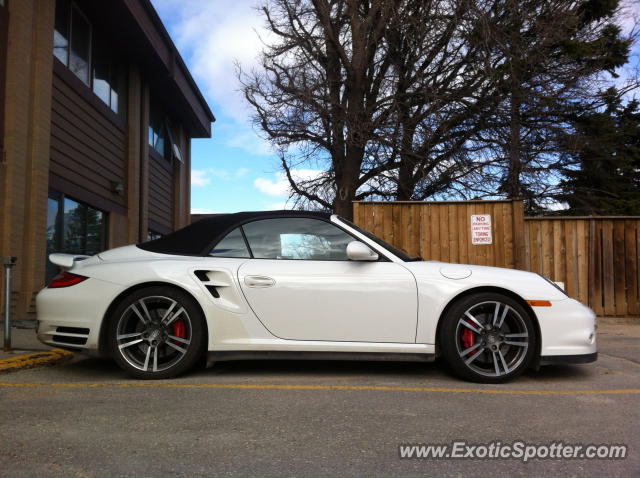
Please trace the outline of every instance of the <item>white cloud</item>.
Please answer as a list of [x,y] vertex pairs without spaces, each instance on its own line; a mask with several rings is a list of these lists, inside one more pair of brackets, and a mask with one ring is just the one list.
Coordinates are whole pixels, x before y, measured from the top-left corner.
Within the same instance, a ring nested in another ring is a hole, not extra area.
[[194,187],[204,187],[210,183],[210,179],[208,176],[208,171],[203,170],[191,169],[191,185]]
[[[269,142],[260,137],[249,125],[243,125],[233,124],[234,131],[230,133],[225,133],[228,137],[225,141],[225,145],[231,147],[241,149],[252,155],[269,155],[273,154],[273,150]],[[222,127],[219,132],[222,133]]]
[[209,168],[205,170],[207,174],[211,176],[217,178],[215,179],[227,180],[231,178],[231,174],[229,171],[221,169]]
[[638,6],[637,0],[622,0],[620,3],[620,11],[618,21],[624,34],[630,34],[636,26],[640,16],[640,6]]
[[240,149],[253,156],[268,156],[273,154],[273,150],[269,142],[257,134],[249,120],[250,112],[246,111],[245,120],[240,122],[232,118],[226,117],[214,124],[214,135],[220,138],[221,143],[228,147]]
[[179,2],[172,0],[153,0],[154,5],[169,24],[175,41],[180,51],[190,56],[190,64],[192,72],[207,96],[213,99],[217,108],[227,115],[239,122],[245,122],[250,111],[240,92],[235,70],[236,60],[245,69],[249,70],[258,64],[258,55],[262,45],[259,36],[265,37],[269,33],[263,28],[264,20],[256,8],[257,0],[212,1],[192,0],[183,0]]
[[569,207],[568,203],[564,202],[551,202],[553,203],[545,204],[545,205],[548,210],[555,211],[560,211],[569,209]]
[[193,187],[203,187],[209,185],[213,179],[221,180],[225,181],[242,178],[252,171],[248,168],[243,167],[232,171],[221,169],[210,168],[204,169],[192,169],[191,174],[191,182]]
[[197,83],[218,119],[214,126],[214,135],[219,136],[226,146],[239,149],[251,155],[271,156],[273,151],[269,143],[258,135],[252,124],[252,110],[245,100],[240,90],[241,86],[236,75],[236,64],[240,64],[244,71],[250,71],[258,67],[262,43],[261,39],[267,40],[271,34],[263,27],[264,19],[256,7],[262,0],[236,0],[232,2],[219,0],[151,0],[172,34],[173,39],[189,67]]
[[261,177],[254,180],[254,186],[261,192],[270,196],[284,196],[288,195],[289,191],[289,184],[284,174],[280,173],[275,180],[270,179]]
[[[285,173],[281,172],[275,174],[273,178],[269,178],[259,177],[254,180],[254,186],[261,192],[270,196],[279,196],[283,197],[289,195],[291,191],[289,183]],[[297,170],[292,170],[291,174],[294,180],[308,180],[316,177],[323,172],[322,171],[309,169],[301,169]]]

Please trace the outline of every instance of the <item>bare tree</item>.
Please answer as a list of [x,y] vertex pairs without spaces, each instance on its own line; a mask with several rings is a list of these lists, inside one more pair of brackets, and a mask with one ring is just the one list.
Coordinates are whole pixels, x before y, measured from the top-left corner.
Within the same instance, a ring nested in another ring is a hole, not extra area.
[[[312,0],[308,1],[274,0],[262,7],[269,29],[278,39],[266,46],[262,56],[262,70],[240,75],[245,96],[256,112],[255,121],[280,152],[282,163],[294,193],[347,217],[351,217],[351,203],[359,187],[381,172],[374,166],[368,169],[365,159],[368,143],[376,136],[378,111],[383,107],[379,99],[386,80],[389,61],[380,54],[387,19],[399,4],[399,0],[378,0],[367,2],[356,0]],[[294,169],[303,164],[316,166],[325,171],[316,178],[296,182]]]
[[[273,0],[262,7],[269,29],[277,38],[265,45],[260,71],[239,72],[245,96],[254,109],[256,124],[279,150],[282,165],[294,194],[350,218],[352,200],[369,198],[424,199],[444,190],[481,167],[469,156],[469,138],[481,124],[480,117],[494,99],[491,85],[476,64],[485,61],[486,47],[474,45],[475,19],[470,0]],[[316,167],[324,171],[315,178],[296,179],[295,169]]]
[[[568,127],[564,118],[574,99],[597,90],[603,71],[612,71],[626,61],[631,38],[623,38],[612,20],[618,0],[267,0],[262,9],[270,34],[262,53],[260,70],[238,73],[245,96],[255,111],[254,122],[276,148],[294,198],[301,203],[332,210],[350,219],[352,212],[351,201],[372,198],[424,200],[428,198],[454,196],[464,198],[497,196],[538,198],[550,194],[560,178],[554,177],[558,155],[558,131]],[[298,175],[300,169],[320,171],[313,177]]]

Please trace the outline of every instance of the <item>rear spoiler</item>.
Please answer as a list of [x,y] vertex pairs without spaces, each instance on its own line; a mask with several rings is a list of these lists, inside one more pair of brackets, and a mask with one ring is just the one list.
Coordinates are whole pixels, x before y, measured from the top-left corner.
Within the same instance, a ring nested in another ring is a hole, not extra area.
[[53,253],[49,255],[49,260],[54,264],[65,269],[68,269],[74,266],[75,262],[89,258],[92,256],[84,255],[78,255],[62,253]]

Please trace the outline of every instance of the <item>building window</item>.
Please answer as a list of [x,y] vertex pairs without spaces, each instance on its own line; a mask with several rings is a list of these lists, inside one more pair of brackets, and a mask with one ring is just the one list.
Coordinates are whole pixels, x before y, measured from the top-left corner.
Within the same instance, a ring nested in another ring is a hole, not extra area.
[[165,158],[166,150],[167,128],[163,117],[157,108],[152,103],[149,116],[149,145],[159,154]]
[[63,63],[80,79],[86,84],[90,86],[90,75],[91,33],[91,26],[86,18],[77,7],[67,0],[56,0],[56,15],[54,33],[54,55]]
[[69,60],[68,66],[71,71],[86,84],[90,85],[90,72],[91,34],[91,26],[87,20],[75,5],[71,10],[71,26],[70,37]]
[[[47,258],[50,253],[61,252],[75,254],[94,255],[106,248],[106,213],[88,205],[69,198],[59,193],[52,192],[48,198],[46,235],[47,243]],[[47,260],[46,274],[48,282],[57,272],[57,268]]]
[[120,65],[111,58],[107,45],[99,41],[95,41],[93,49],[92,88],[95,94],[116,113],[123,109],[120,91],[126,82],[125,71]]
[[68,67],[69,60],[69,25],[70,21],[69,14],[70,10],[68,0],[56,0],[55,24],[54,33],[54,48],[53,52],[55,57]]
[[93,34],[92,27],[87,19],[77,6],[68,0],[56,0],[56,17],[55,21],[53,54],[81,80],[107,105],[116,113],[124,114],[123,96],[122,91],[126,82],[125,71],[121,64],[116,61],[107,45]]
[[149,241],[158,239],[164,236],[160,233],[149,229],[147,235],[147,240]]
[[175,159],[180,162],[184,162],[182,153],[178,143],[177,144],[171,131],[176,132],[171,126],[170,122],[166,116],[162,114],[153,101],[150,106],[149,117],[149,123],[148,136],[149,146],[157,153],[168,160]]

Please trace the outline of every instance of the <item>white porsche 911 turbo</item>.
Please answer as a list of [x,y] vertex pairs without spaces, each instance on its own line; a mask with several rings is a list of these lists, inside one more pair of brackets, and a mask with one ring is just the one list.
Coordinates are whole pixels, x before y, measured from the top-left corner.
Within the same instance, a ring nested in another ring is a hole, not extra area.
[[399,250],[336,215],[316,212],[279,211],[227,214],[204,219],[159,239],[107,251],[92,257],[52,253],[50,260],[64,270],[37,296],[38,336],[43,343],[111,357],[131,376],[143,379],[162,379],[182,374],[207,355],[210,361],[256,358],[298,358],[430,361],[441,355],[457,375],[473,381],[494,383],[513,378],[528,368],[551,363],[583,363],[596,361],[595,315],[589,308],[568,297],[556,284],[537,274],[515,270],[412,259]]

